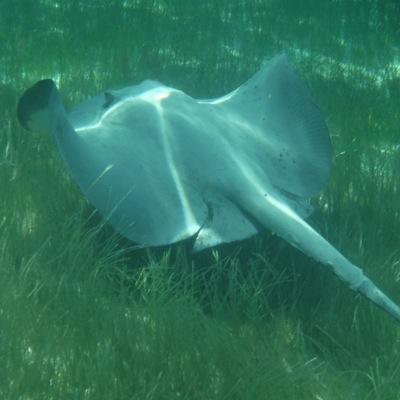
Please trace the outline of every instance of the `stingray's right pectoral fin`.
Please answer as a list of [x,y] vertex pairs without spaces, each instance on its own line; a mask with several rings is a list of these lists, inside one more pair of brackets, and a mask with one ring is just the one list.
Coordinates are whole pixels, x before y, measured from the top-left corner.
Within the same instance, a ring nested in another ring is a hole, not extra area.
[[20,123],[27,130],[40,133],[50,133],[52,130],[52,115],[59,103],[59,97],[58,90],[53,80],[47,79],[38,81],[38,82],[24,92],[17,105],[17,116]]

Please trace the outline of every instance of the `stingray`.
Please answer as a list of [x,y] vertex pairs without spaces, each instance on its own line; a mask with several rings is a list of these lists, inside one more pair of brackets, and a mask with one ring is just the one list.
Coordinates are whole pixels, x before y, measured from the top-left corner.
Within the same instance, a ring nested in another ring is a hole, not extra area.
[[295,71],[286,55],[280,54],[265,63],[255,75],[229,94],[215,99],[197,100],[178,90],[150,80],[119,90],[106,91],[80,104],[66,114],[56,84],[50,79],[41,80],[25,91],[18,103],[17,116],[22,126],[31,131],[46,132],[53,136],[68,169],[86,197],[115,230],[137,244],[150,247],[170,244],[192,237],[194,241],[193,251],[199,251],[223,243],[241,240],[252,236],[264,229],[268,229],[319,262],[327,266],[354,290],[359,292],[400,321],[400,308],[383,293],[377,286],[305,221],[312,211],[309,200],[320,192],[328,182],[331,170],[332,148],[328,130],[323,115],[306,85]]

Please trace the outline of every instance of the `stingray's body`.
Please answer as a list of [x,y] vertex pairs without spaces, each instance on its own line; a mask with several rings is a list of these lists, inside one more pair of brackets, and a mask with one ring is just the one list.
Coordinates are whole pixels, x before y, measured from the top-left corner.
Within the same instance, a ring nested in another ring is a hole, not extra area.
[[50,80],[41,81],[26,91],[19,104],[18,115],[22,124],[29,129],[50,131],[54,135],[61,153],[73,176],[88,199],[117,231],[133,241],[145,246],[167,245],[195,235],[194,250],[198,251],[208,247],[253,236],[260,227],[268,228],[317,260],[332,267],[333,271],[354,289],[360,291],[400,321],[400,309],[383,294],[358,268],[353,265],[303,220],[312,212],[307,199],[317,194],[327,183],[331,166],[331,144],[323,116],[305,85],[294,71],[283,54],[274,58],[246,83],[222,98],[211,100],[196,100],[182,92],[153,81],[146,81],[139,85],[101,94],[77,106],[68,116],[65,112],[54,83]]

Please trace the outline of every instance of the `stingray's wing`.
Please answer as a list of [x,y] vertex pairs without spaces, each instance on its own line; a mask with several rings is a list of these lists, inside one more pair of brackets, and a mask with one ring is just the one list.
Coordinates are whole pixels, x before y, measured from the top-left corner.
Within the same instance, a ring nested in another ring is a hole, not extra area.
[[[312,212],[308,197],[318,193],[328,180],[331,164],[331,145],[328,131],[321,112],[314,102],[308,89],[293,69],[285,56],[281,55],[274,58],[247,82],[231,93],[221,98],[210,100],[199,100],[199,103],[214,105],[220,114],[225,112],[224,117],[226,128],[227,143],[234,145],[228,153],[234,154],[238,171],[249,170],[248,176],[241,186],[241,191],[247,191],[255,185],[265,193],[271,192],[271,182],[274,187],[273,191],[275,198],[293,210],[302,218],[307,218]],[[213,196],[209,202],[213,208],[213,218],[200,230],[195,245],[195,250],[199,251],[206,247],[249,237],[257,233],[262,225],[255,223],[251,213],[247,213],[233,201],[222,196]],[[233,186],[239,177],[233,175],[231,178]]]
[[282,190],[300,197],[310,197],[318,194],[328,181],[331,169],[332,149],[328,130],[324,121],[324,117],[305,84],[292,67],[286,55],[282,54],[275,57],[264,65],[251,79],[230,94],[218,99],[208,101],[231,110],[247,119],[255,127],[248,140],[255,140],[259,142],[259,151],[262,151],[264,141],[266,155],[264,159],[260,158],[273,185]]
[[[170,244],[194,235],[206,221],[208,214],[208,209],[196,187],[185,185],[171,151],[168,132],[160,130],[161,121],[157,109],[146,102],[139,102],[138,106],[132,109],[130,102],[135,100],[130,97],[113,98],[112,94],[98,96],[76,108],[70,118],[66,115],[56,87],[50,79],[39,82],[25,92],[18,104],[18,117],[22,125],[29,130],[47,131],[54,135],[60,152],[76,181],[87,198],[103,216],[118,232],[141,245],[150,246]],[[145,83],[144,91],[149,89]]]

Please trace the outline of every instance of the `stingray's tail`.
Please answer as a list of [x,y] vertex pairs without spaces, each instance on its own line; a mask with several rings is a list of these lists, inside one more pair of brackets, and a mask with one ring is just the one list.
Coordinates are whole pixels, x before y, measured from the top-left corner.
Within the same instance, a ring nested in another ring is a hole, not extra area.
[[381,291],[371,280],[366,277],[365,276],[363,282],[355,289],[360,293],[373,302],[378,306],[388,313],[398,321],[400,322],[400,307],[396,304]]
[[390,299],[368,278],[364,274],[362,270],[354,265],[348,260],[336,249],[286,205],[269,193],[266,197],[262,194],[258,193],[241,192],[235,197],[241,206],[261,224],[283,238],[303,252],[320,262],[329,266],[331,270],[354,290],[359,292],[388,313],[398,321],[400,322],[400,307]]

